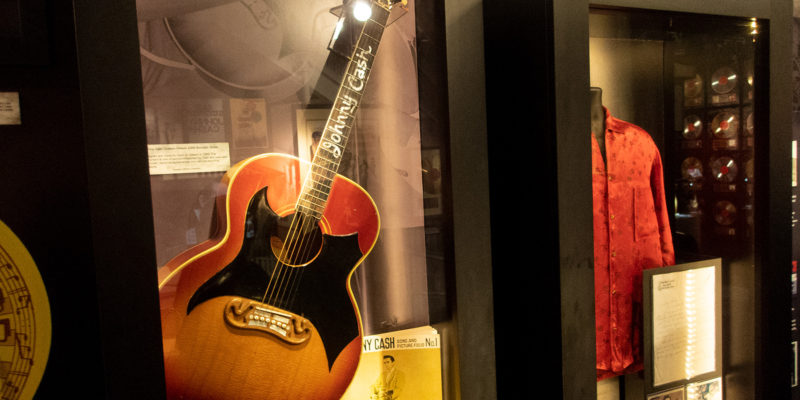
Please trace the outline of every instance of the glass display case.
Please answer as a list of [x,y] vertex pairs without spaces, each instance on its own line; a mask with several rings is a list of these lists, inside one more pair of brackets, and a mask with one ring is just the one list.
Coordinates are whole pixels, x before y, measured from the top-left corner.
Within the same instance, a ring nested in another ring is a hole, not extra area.
[[[613,207],[628,188],[638,189],[637,177],[645,162],[645,187],[653,205],[640,205],[634,197],[632,226],[635,232],[631,245],[638,251],[646,251],[637,231],[646,229],[648,212],[657,217],[661,244],[652,244],[664,254],[654,261],[634,257],[631,262],[644,269],[721,257],[721,324],[712,329],[721,330],[721,352],[713,352],[714,342],[702,344],[713,348],[705,357],[721,358],[721,368],[710,368],[705,375],[694,373],[690,355],[700,350],[690,335],[683,337],[678,333],[665,337],[654,332],[652,337],[642,337],[634,322],[632,336],[621,341],[603,328],[601,321],[615,321],[631,303],[634,315],[640,312],[641,302],[652,301],[635,292],[615,293],[615,288],[630,280],[641,286],[641,271],[627,269],[619,256],[605,263],[595,248],[598,387],[604,387],[613,376],[624,376],[626,391],[634,394],[637,369],[652,379],[652,365],[635,366],[642,360],[636,347],[643,346],[656,354],[677,350],[685,360],[685,377],[671,386],[644,381],[646,395],[658,396],[657,392],[683,390],[693,399],[691,384],[715,378],[714,388],[725,398],[747,397],[754,387],[755,343],[750,342],[756,322],[750,308],[757,298],[754,283],[754,216],[757,212],[755,169],[764,165],[755,156],[754,148],[766,131],[761,113],[769,113],[764,99],[765,71],[756,69],[767,57],[762,34],[766,29],[765,22],[754,18],[738,18],[594,7],[589,14],[589,48],[590,84],[594,92],[602,91],[602,105],[615,120],[606,120],[606,132],[595,141],[608,147],[604,164],[608,169],[607,199],[599,202]],[[595,229],[595,244],[605,243],[612,248],[625,245],[626,237],[615,230],[625,230],[623,212],[608,216],[607,231]],[[635,131],[657,146],[659,155],[653,163],[646,154],[648,145],[637,141]],[[632,344],[630,360],[616,354]],[[603,352],[608,341],[610,335],[612,353]],[[629,184],[612,183],[625,176]],[[619,296],[630,296],[618,304]],[[609,274],[608,286],[601,285]],[[610,296],[610,306],[603,301]],[[680,308],[674,312],[689,312]]]
[[[237,398],[408,398],[477,399],[540,397],[569,399],[666,398],[784,399],[798,396],[797,356],[796,234],[797,110],[797,31],[789,0],[698,2],[694,0],[511,1],[268,0],[142,1],[10,4],[0,36],[8,37],[11,53],[0,56],[0,130],[3,134],[0,220],[22,241],[39,269],[44,290],[6,262],[2,309],[10,323],[0,370],[4,396],[57,396],[68,381],[92,378],[79,392],[88,398]],[[52,332],[47,361],[38,356],[48,343],[32,333],[30,310],[44,317],[43,290],[48,297]]]
[[[452,322],[452,219],[449,195],[446,90],[442,46],[419,46],[437,37],[439,23],[434,4],[399,1],[332,0],[309,2],[255,1],[204,3],[179,9],[143,1],[138,3],[143,85],[168,397],[210,395],[215,398],[296,395],[304,398],[355,397],[397,389],[355,384],[381,371],[380,362],[358,362],[380,337],[380,350],[407,375],[406,396],[439,398],[455,383],[442,383],[442,357],[435,357],[427,375],[412,371],[415,347],[443,349],[455,345],[443,325]],[[404,345],[386,337],[412,329],[426,329],[427,339]],[[247,388],[244,392],[231,393],[232,386]]]
[[[538,133],[534,148],[538,157],[526,157],[531,149],[495,151],[494,169],[531,166],[538,186],[552,187],[555,199],[533,196],[535,210],[557,210],[552,220],[543,212],[526,220],[539,223],[556,240],[537,246],[536,259],[559,268],[557,277],[540,269],[533,276],[544,285],[559,285],[560,314],[556,319],[560,335],[545,327],[540,330],[548,340],[561,342],[561,354],[531,352],[531,356],[560,363],[561,399],[665,398],[670,392],[687,399],[716,392],[720,398],[786,398],[789,390],[789,337],[785,322],[789,309],[789,156],[787,142],[788,3],[751,2],[747,4],[619,0],[524,7],[517,5],[487,5],[487,104],[490,132],[512,129],[514,119],[533,107],[540,111],[532,127]],[[653,358],[674,355],[675,380],[654,377]],[[677,288],[696,294],[695,268],[704,265],[704,296],[666,296]],[[509,294],[507,304],[539,304],[546,296]],[[503,368],[499,393],[525,375]],[[498,345],[498,368],[519,355]],[[518,65],[511,68],[501,55],[525,48]],[[518,34],[510,45],[503,42],[523,20],[532,32]],[[694,340],[698,323],[707,329],[702,350]],[[491,88],[513,86],[526,95],[510,95]],[[526,285],[503,281],[509,289],[525,290]],[[698,322],[695,306],[702,303],[704,320]],[[556,372],[542,371],[549,382]],[[668,311],[651,307],[674,304]],[[490,135],[489,144],[504,142]],[[695,356],[704,351],[702,363]],[[787,366],[778,372],[772,366]]]

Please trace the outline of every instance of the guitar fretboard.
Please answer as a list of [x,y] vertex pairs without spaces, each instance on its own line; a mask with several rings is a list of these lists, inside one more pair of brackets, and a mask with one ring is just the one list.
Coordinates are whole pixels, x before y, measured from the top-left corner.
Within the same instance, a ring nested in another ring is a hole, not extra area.
[[342,160],[347,142],[355,120],[355,113],[360,104],[378,46],[389,16],[390,10],[385,6],[371,1],[371,17],[365,22],[348,63],[347,67],[310,167],[305,178],[302,189],[295,208],[297,212],[301,212],[318,220],[321,219],[334,179]]

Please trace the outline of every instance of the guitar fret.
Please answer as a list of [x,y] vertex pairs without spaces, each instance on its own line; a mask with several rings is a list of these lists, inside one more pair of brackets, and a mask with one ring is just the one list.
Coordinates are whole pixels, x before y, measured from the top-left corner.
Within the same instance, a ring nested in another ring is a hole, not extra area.
[[[298,204],[312,210],[320,210],[324,209],[325,205],[325,199],[319,199],[312,195],[304,194],[303,197],[298,200]],[[318,203],[314,200],[319,200],[321,203]]]
[[326,199],[320,198],[310,194],[304,193],[300,199],[298,199],[298,204],[302,205],[310,209],[317,209],[319,210],[324,209],[325,205]]
[[[333,179],[325,175],[320,174],[312,172],[311,180],[315,186],[313,187],[322,187],[328,190],[331,188]],[[316,176],[317,178],[313,177]]]
[[365,24],[363,30],[363,34],[373,38],[379,38],[383,32],[385,27],[377,21],[370,19]]
[[308,188],[310,189],[307,189],[304,195],[313,199],[318,199],[323,206],[326,201],[329,196],[329,191],[326,191],[313,188]]
[[[340,93],[333,105],[333,110],[338,111],[342,113],[350,115],[354,115],[357,108],[360,102],[362,95],[357,92],[346,94]],[[353,71],[345,71],[352,75]]]
[[[342,134],[342,128],[347,128],[348,131],[351,127],[353,119],[354,121],[354,116],[341,115],[335,119],[329,120],[328,124],[328,130],[332,130],[337,133]],[[332,128],[334,127],[339,127],[338,130]]]
[[385,29],[385,24],[373,18],[369,18],[365,23],[366,24],[371,23],[375,24],[379,26],[381,30]]
[[312,208],[307,207],[303,205],[298,204],[297,208],[298,210],[299,211],[316,219],[320,219],[322,216],[322,211]]
[[345,79],[363,79],[367,76],[371,69],[371,67],[362,68],[359,64],[354,62],[350,65],[345,73]]
[[370,20],[380,23],[381,20],[385,26],[385,23],[388,19],[390,12],[389,8],[388,8],[382,4],[375,4],[372,8],[372,12]]
[[337,144],[341,141],[335,137],[347,138],[352,127],[353,121],[349,121],[351,124],[343,123],[335,123],[328,127],[323,131],[323,140],[328,140]]
[[333,159],[335,158],[330,158],[325,155],[325,153],[331,154],[332,155],[329,150],[325,149],[326,148],[319,147],[316,151],[315,159],[314,160],[314,164],[319,164],[320,162],[316,159],[318,159],[325,162],[329,164],[338,164],[337,160]]
[[357,47],[361,49],[367,49],[367,47],[365,46],[360,46],[361,42],[361,41],[365,41],[366,39],[370,39],[374,41],[376,41],[379,39],[366,32],[365,31],[362,37],[362,38]]
[[331,186],[322,184],[317,184],[319,185],[315,185],[304,188],[304,191],[307,192],[311,193],[312,191],[320,194],[322,195],[318,196],[314,195],[319,198],[327,198],[329,195],[331,190]]
[[[323,165],[319,164],[314,164],[311,170],[314,174],[327,177],[327,178],[331,179],[336,175],[337,171],[336,169],[327,167]],[[322,172],[318,172],[313,169],[315,168],[321,169],[323,170]],[[330,174],[330,176],[327,175]]]
[[342,98],[346,96],[347,97],[353,99],[358,102],[360,103],[361,97],[362,97],[361,93],[350,88],[345,86],[341,86],[337,98]]
[[[321,188],[329,191],[331,186],[332,179],[323,176],[323,179],[316,179],[315,180],[313,176],[309,180],[310,183],[308,183],[303,187],[316,188],[314,189]],[[325,183],[328,182],[330,183]]]
[[313,179],[323,185],[324,185],[329,191],[332,186],[332,183],[334,179],[335,175],[333,176],[328,176],[328,174],[322,174],[314,172],[312,172],[312,179]]
[[371,66],[373,59],[374,61],[376,46],[373,44],[378,42],[378,40],[365,35],[361,37],[361,38],[356,46],[356,52],[354,53],[354,57],[349,60],[357,64],[362,60],[366,60]]
[[[329,163],[338,167],[339,163],[338,159],[337,159],[332,151],[328,149],[323,147],[319,147],[317,150],[316,154],[320,157],[327,161]],[[329,153],[331,157],[329,157],[322,155],[325,153]]]
[[370,35],[365,34],[359,41],[356,47],[360,50],[368,51],[372,48],[371,58],[374,59],[375,50],[380,40],[380,37],[374,37]]
[[313,208],[324,209],[327,200],[327,196],[323,198],[314,195],[306,192],[303,196],[302,200],[310,205],[306,207],[312,208],[310,207],[313,206],[315,207]]
[[335,170],[320,166],[318,169],[321,169],[321,171],[314,171],[312,167],[311,174],[315,177],[319,177],[315,179],[323,179],[326,181],[332,182],[336,174]]

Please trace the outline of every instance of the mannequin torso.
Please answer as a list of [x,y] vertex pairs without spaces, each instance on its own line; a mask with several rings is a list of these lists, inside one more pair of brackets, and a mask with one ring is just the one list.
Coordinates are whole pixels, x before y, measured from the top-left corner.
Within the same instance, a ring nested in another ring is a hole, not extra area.
[[591,130],[598,144],[604,160],[606,159],[605,142],[605,112],[602,103],[602,89],[595,87],[590,88],[591,96]]

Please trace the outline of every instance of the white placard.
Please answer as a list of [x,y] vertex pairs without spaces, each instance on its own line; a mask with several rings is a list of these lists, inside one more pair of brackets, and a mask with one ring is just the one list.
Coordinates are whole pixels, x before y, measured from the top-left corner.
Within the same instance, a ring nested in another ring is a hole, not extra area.
[[715,266],[677,272],[653,275],[652,279],[653,303],[653,387],[697,376],[714,371],[716,364],[715,356],[716,342],[715,295]]
[[19,97],[19,93],[15,92],[0,92],[0,125],[21,125],[21,115]]
[[229,145],[226,141],[219,143],[195,143],[173,144],[160,144],[148,145],[149,168],[151,175],[176,174],[189,173],[227,171],[230,166],[230,158]]

